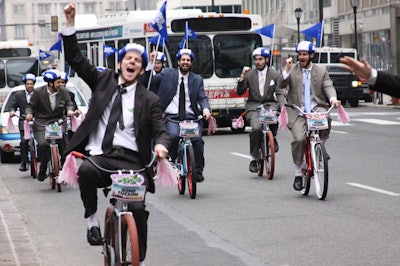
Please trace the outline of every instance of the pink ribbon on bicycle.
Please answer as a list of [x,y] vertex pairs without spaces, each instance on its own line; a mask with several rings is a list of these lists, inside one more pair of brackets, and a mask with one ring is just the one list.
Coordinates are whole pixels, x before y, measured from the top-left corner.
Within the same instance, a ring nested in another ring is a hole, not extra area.
[[30,131],[29,122],[26,120],[24,120],[24,139],[26,140],[30,139],[30,135],[31,135]]
[[14,131],[15,128],[13,123],[12,118],[13,117],[9,116],[7,122],[7,128],[9,132],[12,131]]
[[208,121],[208,135],[212,135],[211,134],[216,132],[217,129],[216,120],[212,115]]
[[338,121],[343,123],[346,124],[344,123],[348,123],[350,122],[350,118],[348,114],[345,110],[343,106],[341,104],[338,108]]
[[160,159],[157,163],[156,172],[156,177],[155,184],[159,186],[169,187],[173,187],[177,185],[177,181],[179,177],[180,172],[178,168],[173,164],[166,159],[164,158]]
[[72,129],[73,132],[77,132],[76,131],[82,122],[85,117],[84,114],[82,114],[78,117],[74,116],[73,115],[71,119]]
[[243,128],[245,125],[243,117],[245,116],[247,112],[243,112],[232,124],[232,126],[234,129]]
[[288,128],[288,117],[287,110],[285,105],[283,105],[281,109],[280,116],[279,114],[278,119],[279,127],[283,130],[289,129]]
[[60,173],[60,175],[57,180],[58,183],[63,183],[63,182],[72,187],[75,188],[78,186],[78,176],[77,174],[78,170],[76,161],[75,157],[71,154],[69,154],[66,158],[63,168]]

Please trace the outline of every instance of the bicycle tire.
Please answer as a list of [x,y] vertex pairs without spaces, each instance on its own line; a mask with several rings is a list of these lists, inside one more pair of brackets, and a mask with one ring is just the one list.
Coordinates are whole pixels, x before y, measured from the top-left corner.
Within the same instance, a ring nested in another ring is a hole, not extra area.
[[38,170],[37,166],[37,162],[36,147],[34,139],[31,139],[29,142],[30,161],[30,167],[31,175],[33,178],[37,178]]
[[116,252],[115,239],[115,235],[116,217],[114,214],[114,208],[109,206],[106,210],[105,217],[104,242],[103,248],[104,260],[104,265],[107,266],[115,266],[117,262],[116,261],[116,257],[115,250]]
[[191,199],[195,199],[196,198],[197,188],[197,177],[195,159],[194,150],[192,145],[190,144],[191,145],[187,145],[186,159],[187,165],[187,175],[188,191]]
[[54,189],[57,187],[57,191],[60,192],[61,192],[61,184],[59,184],[56,180],[56,179],[59,175],[60,169],[60,162],[59,157],[58,146],[56,145],[52,145],[51,147],[51,151],[52,159],[51,157],[52,163],[52,167],[54,171],[54,172],[50,174],[50,178],[51,188]]
[[139,249],[138,234],[136,224],[134,219],[132,215],[127,214],[122,216],[121,225],[120,231],[121,230],[122,253],[122,257],[119,261],[119,265],[126,265],[139,266],[139,260],[140,262],[139,253]]
[[[185,180],[185,176],[182,176],[182,171],[183,163],[182,156],[183,150],[180,148],[178,152],[177,160],[176,161],[176,165],[179,165],[180,172],[178,180],[178,185],[177,183],[178,189],[178,191],[180,195],[183,195],[185,192],[185,186],[186,188]],[[181,143],[180,144],[181,146]]]
[[306,162],[306,160],[304,160],[303,163],[302,173],[303,183],[303,189],[301,191],[302,195],[307,196],[309,194],[311,182],[310,183],[310,178],[308,170],[308,166]]
[[267,150],[265,154],[264,160],[265,170],[265,174],[267,179],[272,180],[274,175],[275,165],[275,145],[274,138],[272,132],[269,131],[265,137],[266,144]]
[[314,151],[315,149],[315,154],[314,159],[315,157],[314,166],[314,180],[317,197],[321,200],[323,200],[326,198],[328,189],[328,183],[329,179],[328,174],[328,162],[327,155],[325,147],[323,143],[317,143],[315,146]]

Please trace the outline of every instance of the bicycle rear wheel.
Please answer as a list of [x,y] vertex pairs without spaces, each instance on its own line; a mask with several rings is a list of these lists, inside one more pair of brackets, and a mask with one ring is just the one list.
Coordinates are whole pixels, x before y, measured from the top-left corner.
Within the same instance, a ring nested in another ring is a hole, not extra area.
[[37,162],[36,147],[34,139],[31,139],[29,142],[30,163],[30,167],[31,175],[33,178],[37,178],[38,171],[37,166]]
[[187,145],[186,159],[188,172],[187,170],[187,178],[188,188],[189,194],[191,199],[195,199],[196,195],[196,190],[197,176],[195,160],[194,152],[193,147],[192,145]]
[[104,260],[104,265],[107,266],[115,266],[116,264],[116,257],[115,253],[116,249],[116,245],[115,238],[116,240],[115,232],[116,234],[116,229],[115,227],[117,223],[116,222],[117,220],[115,215],[114,214],[114,208],[112,207],[108,207],[106,211],[105,218],[104,240],[103,248]]
[[121,229],[121,240],[122,244],[121,248],[122,252],[122,258],[120,258],[119,263],[121,265],[129,265],[138,266],[140,258],[139,257],[139,249],[138,236],[136,224],[134,219],[132,215],[127,214],[122,216],[121,226],[120,231]]
[[182,176],[183,158],[183,150],[181,149],[179,149],[177,158],[176,163],[177,166],[179,166],[180,174],[179,173],[178,184],[178,191],[180,195],[183,195],[185,192],[185,186],[186,188],[185,180],[185,176]]
[[320,200],[324,200],[326,197],[328,189],[328,162],[327,155],[325,147],[323,143],[317,143],[315,146],[315,150],[314,173],[314,180],[316,192],[317,195]]
[[303,165],[302,171],[303,185],[303,189],[301,191],[302,195],[308,196],[310,189],[310,183],[311,185],[310,178],[308,168],[308,166],[306,162],[306,160],[304,160]]
[[268,131],[264,141],[265,141],[267,149],[265,155],[264,159],[265,169],[266,178],[272,180],[274,175],[275,161],[275,147],[274,138],[272,132]]

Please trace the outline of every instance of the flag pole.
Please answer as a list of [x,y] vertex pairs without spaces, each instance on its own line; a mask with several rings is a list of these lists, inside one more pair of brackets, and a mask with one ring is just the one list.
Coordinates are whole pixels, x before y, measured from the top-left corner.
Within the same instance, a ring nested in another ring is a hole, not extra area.
[[188,47],[189,41],[189,40],[187,32],[188,34],[188,21],[185,21],[185,30],[184,34],[185,42],[186,49],[190,48]]
[[271,49],[271,59],[270,66],[273,62],[273,54],[274,48],[275,32],[275,23],[274,21],[273,35]]
[[[148,90],[149,90],[151,81],[152,79],[153,74],[153,70],[151,68],[149,78],[147,89]],[[155,51],[158,51],[159,43],[160,43],[161,35],[159,35],[159,39],[158,37]],[[154,66],[157,56],[156,54],[153,59],[152,64]]]

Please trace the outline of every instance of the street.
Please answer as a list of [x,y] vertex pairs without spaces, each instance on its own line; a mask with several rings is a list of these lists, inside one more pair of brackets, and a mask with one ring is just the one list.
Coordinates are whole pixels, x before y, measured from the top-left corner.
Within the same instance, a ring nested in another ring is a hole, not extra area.
[[[291,135],[289,131],[278,131],[280,149],[276,156],[275,176],[272,181],[249,172],[249,143],[248,134],[232,134],[229,128],[221,128],[214,136],[204,136],[206,167],[204,173],[205,181],[197,186],[197,198],[192,200],[187,193],[179,196],[177,188],[156,187],[156,193],[147,196],[147,207],[150,212],[148,244],[146,266],[177,265],[356,265],[398,265],[400,261],[400,241],[398,235],[400,223],[400,185],[398,164],[400,121],[400,111],[392,107],[376,107],[361,104],[358,108],[345,107],[351,118],[350,125],[344,125],[337,122],[337,112],[333,111],[332,117],[335,122],[327,146],[327,150],[331,158],[329,162],[329,190],[325,201],[318,200],[312,183],[310,195],[306,197],[293,189],[294,170],[290,149]],[[27,172],[18,172],[18,164],[1,164],[0,193],[0,265],[104,265],[100,247],[91,247],[86,241],[86,222],[83,218],[83,208],[78,189],[64,186],[61,194],[51,190],[47,178],[43,183],[32,179]],[[99,189],[98,213],[103,220],[108,201]]]

